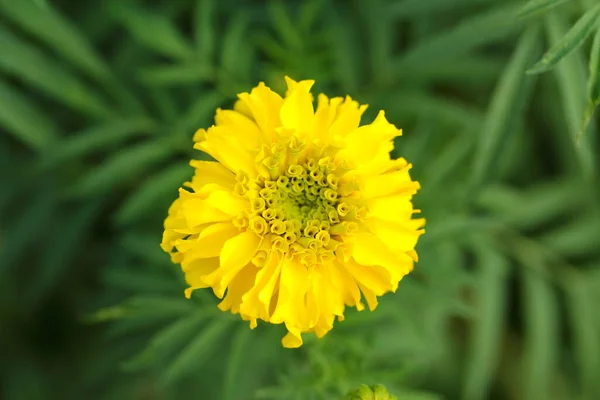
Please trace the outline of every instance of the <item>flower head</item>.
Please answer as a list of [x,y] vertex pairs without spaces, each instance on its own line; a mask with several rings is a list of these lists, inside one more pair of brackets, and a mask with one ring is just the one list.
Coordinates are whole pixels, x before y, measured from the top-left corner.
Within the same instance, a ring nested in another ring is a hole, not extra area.
[[414,248],[422,232],[423,219],[414,219],[411,199],[420,186],[409,177],[410,164],[404,159],[391,160],[389,153],[393,148],[393,139],[402,132],[387,121],[382,110],[372,124],[359,126],[361,117],[366,108],[350,98],[329,98],[321,94],[315,111],[310,90],[314,81],[294,81],[286,77],[288,89],[285,99],[261,83],[250,92],[240,94],[233,110],[216,110],[215,125],[206,130],[200,128],[194,136],[195,147],[213,157],[217,161],[191,161],[196,173],[181,189],[166,218],[162,247],[182,268],[189,286],[186,296],[196,289],[211,287],[217,297],[224,298],[218,308],[240,314],[254,329],[258,319],[275,324],[284,323],[288,331],[282,342],[285,347],[299,347],[302,343],[301,332],[313,332],[320,338],[331,330],[336,316],[342,321],[346,305],[363,310],[362,296],[372,311],[377,305],[377,297],[396,289],[401,278],[412,270],[417,257]]

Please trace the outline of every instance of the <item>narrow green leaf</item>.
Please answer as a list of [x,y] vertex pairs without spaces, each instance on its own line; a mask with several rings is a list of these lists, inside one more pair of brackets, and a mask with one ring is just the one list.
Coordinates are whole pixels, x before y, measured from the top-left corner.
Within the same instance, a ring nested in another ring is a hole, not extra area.
[[31,197],[30,201],[25,202],[16,219],[7,229],[10,235],[3,235],[2,240],[2,246],[0,246],[0,282],[6,280],[6,275],[17,263],[21,257],[35,247],[34,243],[45,233],[39,228],[52,223],[56,206],[56,197],[52,190],[54,188],[48,184],[40,183],[38,188],[44,196]]
[[403,1],[394,2],[390,9],[390,14],[399,17],[422,17],[428,14],[440,14],[446,11],[453,11],[461,7],[471,7],[469,6],[491,3],[495,0],[430,0],[426,1],[420,0],[401,0]]
[[522,229],[530,229],[564,216],[569,216],[585,207],[585,193],[581,181],[559,180],[531,186],[528,190],[520,191],[506,186],[496,185],[488,186],[480,192],[475,200],[477,205],[491,212],[497,217],[512,225]]
[[600,27],[596,29],[593,41],[589,61],[588,68],[589,72],[587,84],[587,91],[588,103],[581,129],[577,137],[577,143],[580,143],[583,136],[587,130],[597,107],[600,105]]
[[573,218],[566,224],[556,228],[544,234],[540,239],[544,243],[554,251],[566,257],[584,257],[598,254],[598,238],[600,238],[600,216],[590,212],[587,212],[577,218]]
[[79,209],[73,210],[69,213],[68,217],[63,213],[62,223],[54,228],[50,228],[49,232],[53,232],[56,239],[47,245],[40,263],[39,271],[29,283],[25,293],[26,297],[32,305],[38,303],[41,298],[44,298],[48,291],[58,283],[59,279],[66,269],[77,255],[77,251],[85,247],[80,244],[86,239],[86,234],[90,233],[89,228],[97,216],[101,208],[104,199],[88,199],[86,203],[80,206]]
[[11,75],[16,76],[32,86],[39,89],[70,107],[92,116],[99,117],[110,115],[110,111],[104,99],[97,95],[92,88],[84,84],[66,68],[59,64],[27,42],[12,33],[4,26],[0,25],[0,46],[4,56],[0,57],[0,69]]
[[249,40],[248,36],[249,18],[243,13],[239,13],[232,17],[226,27],[225,33],[223,37],[221,47],[220,66],[224,71],[238,81],[232,84],[241,84],[249,80],[249,73],[251,69],[251,64],[253,45]]
[[521,116],[528,96],[531,90],[532,82],[524,73],[526,66],[537,53],[539,42],[539,30],[535,27],[529,29],[522,35],[512,56],[505,70],[499,80],[489,105],[486,117],[479,138],[478,150],[475,154],[474,164],[471,177],[473,185],[478,186],[486,179],[498,155],[501,151],[502,137],[509,134],[514,125],[516,120]]
[[40,40],[48,44],[55,51],[93,77],[103,80],[109,76],[109,70],[104,62],[85,39],[85,35],[81,34],[48,3],[42,6],[31,0],[0,0],[0,8],[7,17]]
[[136,6],[133,2],[113,1],[109,3],[111,13],[115,19],[124,25],[127,30],[139,44],[157,52],[158,53],[172,58],[186,60],[192,58],[194,54],[189,44],[185,38],[178,30],[176,26],[166,15],[153,12],[143,7]]
[[227,367],[223,381],[222,389],[223,395],[223,400],[236,400],[241,393],[236,389],[239,385],[240,378],[248,373],[242,368],[248,363],[245,363],[245,359],[248,355],[250,349],[248,348],[252,332],[252,331],[245,326],[242,326],[234,337],[231,345],[229,359],[227,363]]
[[537,254],[530,253],[527,249],[523,249],[520,262],[527,264],[522,269],[524,282],[523,287],[523,298],[525,302],[525,342],[524,397],[531,400],[545,400],[552,397],[553,389],[553,384],[557,370],[558,352],[560,348],[559,335],[559,305],[555,293],[550,285],[537,271],[545,269],[544,263]]
[[0,79],[0,125],[9,133],[10,133],[18,140],[38,151],[46,150],[48,146],[57,139],[56,128],[52,120],[45,115],[32,104],[30,100],[2,81]]
[[595,7],[587,11],[560,40],[554,42],[552,46],[544,55],[541,60],[528,70],[527,73],[532,74],[537,74],[551,70],[565,57],[580,47],[591,33],[597,24],[600,13],[600,4]]
[[410,48],[394,61],[393,69],[400,74],[405,70],[415,70],[421,66],[436,63],[442,63],[448,60],[459,58],[482,45],[490,43],[502,38],[515,31],[523,23],[514,21],[516,6],[511,4],[477,15],[459,23],[448,31],[441,32],[424,40]]
[[570,0],[531,0],[521,8],[517,14],[518,17],[529,17],[529,16],[545,12],[549,10]]
[[225,97],[221,94],[217,92],[211,92],[204,95],[199,96],[197,101],[190,105],[190,106],[180,118],[177,124],[174,128],[175,134],[183,135],[186,139],[186,144],[189,143],[193,134],[198,128],[209,125],[212,118],[217,107],[221,106],[225,100]]
[[218,350],[217,344],[231,325],[233,320],[226,317],[211,321],[210,325],[200,332],[180,353],[166,369],[161,377],[161,383],[165,385],[170,385],[175,383],[184,375],[192,373],[205,363],[212,353]]
[[130,179],[138,177],[154,164],[158,163],[173,154],[174,149],[172,143],[162,140],[156,140],[132,146],[117,153],[92,170],[83,177],[73,188],[69,190],[68,195],[77,196],[87,196],[99,193],[116,188]]
[[505,257],[499,254],[491,246],[484,244],[478,237],[475,249],[479,269],[478,280],[475,284],[477,291],[478,304],[476,308],[476,315],[473,323],[471,352],[466,377],[463,388],[463,399],[469,400],[483,399],[489,397],[489,391],[499,364],[501,353],[502,337],[504,332],[507,295],[507,278],[509,270],[509,265]]
[[215,9],[215,0],[197,0],[196,3],[194,15],[194,30],[195,42],[201,61],[210,65],[214,60],[214,56],[216,45],[217,45],[215,21],[217,20]]
[[124,369],[129,370],[136,370],[153,364],[157,362],[164,364],[165,358],[169,357],[186,343],[188,342],[201,327],[202,322],[206,320],[206,315],[200,312],[194,312],[175,321],[154,335],[149,344],[144,351],[123,364]]
[[[584,66],[579,54],[575,52],[573,57],[566,58],[556,67],[555,76],[558,82],[562,105],[565,115],[566,124],[574,144],[575,151],[583,176],[587,179],[592,179],[595,173],[594,166],[595,162],[592,148],[589,137],[582,137],[577,141],[581,126],[581,119],[585,112],[585,77]],[[550,12],[546,17],[546,28],[552,47],[561,42],[567,31],[567,21],[565,17],[555,12]],[[596,7],[600,8],[600,4]]]
[[204,64],[185,64],[181,65],[173,65],[146,67],[139,71],[139,79],[148,85],[166,87],[179,86],[187,86],[187,85],[213,81],[215,78],[215,73],[212,68]]
[[53,166],[60,162],[85,157],[91,153],[104,151],[108,148],[119,144],[133,137],[147,135],[155,128],[154,122],[146,118],[133,118],[131,119],[114,120],[99,126],[94,126],[75,133],[51,147],[42,160],[42,166],[45,168]]
[[178,187],[191,178],[193,171],[187,162],[183,162],[170,166],[164,170],[149,177],[123,204],[117,212],[115,216],[117,223],[122,224],[128,223],[145,216],[152,208],[156,203],[161,204],[161,200],[176,196]]
[[267,7],[272,25],[278,36],[286,45],[291,50],[299,51],[303,45],[303,41],[300,34],[296,29],[296,24],[290,18],[282,0],[276,0],[268,3]]
[[372,71],[378,71],[374,78],[377,85],[387,85],[391,83],[391,56],[394,49],[394,30],[393,28],[395,20],[392,19],[389,9],[389,2],[380,0],[373,0],[369,2],[359,2],[361,12],[366,20],[367,28],[365,32],[368,39],[368,46],[370,57],[370,67]]
[[569,326],[572,331],[575,354],[582,390],[582,398],[594,398],[599,394],[600,386],[597,381],[600,374],[600,337],[598,333],[600,326],[600,320],[596,314],[594,291],[587,276],[576,274],[570,274],[566,282],[567,303],[569,311],[570,322]]

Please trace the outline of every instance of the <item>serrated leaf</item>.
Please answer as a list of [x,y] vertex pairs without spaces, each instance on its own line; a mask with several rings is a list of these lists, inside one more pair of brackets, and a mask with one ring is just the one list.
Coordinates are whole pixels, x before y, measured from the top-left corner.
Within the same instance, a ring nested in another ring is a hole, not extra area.
[[194,30],[195,42],[200,59],[205,63],[209,64],[214,61],[214,51],[216,47],[216,28],[214,24],[216,20],[215,11],[215,0],[197,0],[194,12]]
[[56,128],[52,120],[45,115],[32,104],[30,100],[2,81],[0,79],[0,123],[6,132],[10,133],[18,140],[38,151],[44,150],[57,139]]
[[104,151],[109,147],[120,143],[137,136],[147,135],[156,127],[153,121],[146,118],[134,118],[130,119],[122,119],[112,120],[101,125],[91,127],[75,133],[51,147],[47,153],[43,155],[42,163],[43,167],[50,167],[55,165],[60,162],[66,162],[74,158],[85,157],[91,153]]
[[172,143],[165,140],[154,140],[132,146],[117,153],[83,176],[67,194],[75,197],[87,196],[99,193],[116,188],[131,179],[138,177],[145,172],[153,165],[167,158],[174,153],[174,149]]
[[155,86],[170,87],[174,86],[196,84],[215,80],[215,73],[212,68],[204,64],[176,64],[173,65],[146,67],[139,71],[139,76],[140,80],[149,85]]
[[218,350],[216,344],[218,343],[232,323],[232,319],[226,317],[213,320],[213,321],[193,339],[165,369],[160,379],[162,384],[167,386],[175,383],[185,375],[191,373],[204,364],[211,354]]
[[546,266],[541,258],[527,248],[521,249],[520,262],[522,263],[523,289],[522,295],[524,300],[525,333],[524,376],[524,397],[533,400],[544,400],[552,397],[554,379],[557,372],[558,352],[560,348],[559,334],[559,317],[558,313],[559,305],[553,289],[545,278],[537,272],[543,270]]
[[171,197],[175,198],[178,188],[193,175],[193,171],[188,162],[183,162],[171,166],[160,172],[148,178],[146,182],[139,187],[123,204],[116,214],[115,219],[120,224],[126,224],[146,215],[149,209],[158,202],[163,199]]
[[[582,61],[575,52],[574,56],[566,58],[559,64],[555,70],[555,76],[558,82],[559,89],[567,127],[572,138],[577,158],[582,174],[585,178],[590,179],[595,175],[594,166],[595,162],[592,147],[589,138],[584,137],[578,138],[581,126],[581,119],[585,112],[585,86],[584,69]],[[563,39],[567,30],[567,23],[565,17],[555,12],[549,12],[546,18],[546,27],[550,41],[552,46],[558,45]],[[600,3],[596,8],[600,8]]]
[[0,59],[0,69],[9,74],[18,77],[32,86],[42,91],[72,108],[92,116],[99,117],[110,115],[110,111],[104,100],[95,94],[93,89],[84,84],[64,67],[60,65],[29,43],[21,39],[5,27],[0,24],[0,45],[3,55]]
[[157,52],[158,53],[175,59],[186,60],[193,58],[193,51],[185,38],[179,31],[176,26],[166,15],[153,12],[143,7],[136,6],[133,2],[112,1],[109,4],[111,12],[115,19],[125,26],[129,33],[139,44]]
[[527,73],[532,74],[538,74],[552,70],[563,58],[579,48],[591,33],[597,24],[600,13],[600,4],[587,11],[571,28],[560,40],[554,41],[553,45],[544,55],[541,60],[528,70]]
[[539,32],[537,28],[531,28],[522,35],[511,58],[499,80],[489,105],[486,117],[484,121],[482,131],[479,137],[478,149],[475,153],[474,164],[471,177],[473,185],[478,186],[486,179],[498,156],[502,151],[501,146],[503,136],[509,134],[514,125],[516,119],[521,115],[531,88],[532,82],[525,76],[524,71],[531,58],[536,54],[539,42]]
[[442,63],[448,60],[457,59],[480,46],[493,42],[506,36],[517,29],[521,23],[514,21],[516,6],[512,4],[507,6],[503,6],[472,17],[465,21],[462,21],[449,30],[435,34],[410,48],[394,61],[393,69],[399,73],[405,70],[416,70],[422,65],[426,65],[434,63]]
[[58,53],[90,75],[104,81],[109,75],[109,71],[106,65],[93,48],[85,39],[85,35],[81,34],[48,3],[42,6],[31,0],[21,0],[17,1],[7,0],[0,0],[0,8],[7,17],[40,40],[47,43]]
[[509,271],[509,265],[506,259],[490,246],[485,244],[478,237],[475,249],[479,271],[478,282],[474,285],[477,289],[478,304],[476,308],[476,319],[473,324],[471,351],[466,377],[463,388],[463,400],[488,398],[490,388],[500,361],[502,340],[506,321],[504,320],[507,300],[506,281]]
[[528,17],[537,14],[545,12],[549,10],[570,0],[531,0],[522,7],[517,14],[518,17]]

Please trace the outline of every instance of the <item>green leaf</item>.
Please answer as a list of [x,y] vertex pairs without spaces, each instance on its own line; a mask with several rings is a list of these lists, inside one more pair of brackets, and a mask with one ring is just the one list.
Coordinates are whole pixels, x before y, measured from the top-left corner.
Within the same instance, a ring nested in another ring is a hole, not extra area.
[[181,65],[173,65],[146,67],[139,71],[139,79],[148,85],[166,87],[181,86],[187,86],[191,84],[196,84],[213,81],[215,78],[215,73],[213,69],[203,64],[183,64]]
[[117,153],[92,170],[83,177],[73,188],[69,190],[68,195],[80,197],[94,195],[114,189],[129,180],[138,177],[144,173],[153,165],[169,157],[174,151],[173,145],[169,142],[164,140],[155,140],[132,146]]
[[225,33],[223,37],[221,46],[220,67],[224,70],[225,74],[235,80],[232,84],[231,90],[238,92],[237,85],[249,83],[249,73],[251,69],[253,46],[248,37],[249,19],[244,13],[238,13],[232,17],[226,27]]
[[109,76],[109,71],[106,65],[93,48],[85,39],[85,37],[72,26],[48,3],[43,6],[31,0],[0,0],[0,8],[8,18],[40,40],[48,44],[55,51],[93,77],[103,80]]
[[216,48],[216,28],[214,22],[216,21],[215,2],[214,0],[197,0],[194,13],[194,30],[195,42],[200,59],[207,64],[211,64],[214,60],[215,46]]
[[582,257],[598,254],[598,238],[600,238],[600,217],[594,213],[589,211],[577,218],[573,218],[566,224],[556,228],[544,234],[540,239],[544,243],[555,252],[567,257]]
[[560,40],[554,42],[552,46],[544,55],[541,60],[528,70],[527,73],[532,74],[538,74],[552,70],[562,59],[580,47],[593,30],[597,24],[600,13],[600,3],[599,5],[587,11]]
[[488,398],[490,389],[500,362],[502,341],[504,332],[507,295],[507,279],[509,271],[509,265],[506,259],[490,246],[485,244],[479,237],[476,242],[476,255],[479,268],[478,281],[475,285],[477,292],[478,304],[476,308],[476,319],[473,323],[471,349],[467,371],[467,376],[464,382],[462,398],[466,400]]
[[3,235],[2,240],[2,246],[0,246],[0,281],[6,280],[6,275],[17,263],[23,255],[31,251],[32,248],[37,248],[37,241],[44,232],[40,227],[53,223],[53,218],[57,203],[55,194],[51,185],[43,182],[38,184],[38,188],[45,196],[34,196],[24,203],[15,221],[11,224],[7,230],[11,235]]
[[175,59],[186,60],[193,58],[193,51],[185,38],[178,30],[176,26],[166,15],[156,13],[135,5],[131,2],[115,1],[109,3],[111,13],[117,21],[123,24],[128,31],[139,44],[157,52],[158,53]]
[[156,203],[160,204],[163,199],[171,197],[175,198],[177,194],[177,188],[181,186],[184,182],[190,179],[193,174],[192,169],[186,161],[173,165],[151,176],[142,184],[138,188],[123,204],[117,212],[115,216],[117,223],[122,224],[133,222],[142,217],[146,216],[148,212]]
[[272,25],[277,34],[277,37],[281,39],[290,50],[295,51],[300,51],[303,46],[303,41],[300,32],[297,31],[295,22],[291,20],[285,7],[283,2],[280,0],[276,0],[268,3],[267,7]]
[[521,8],[517,14],[518,17],[528,17],[537,14],[545,12],[570,0],[531,0]]
[[109,115],[110,111],[103,99],[95,94],[93,89],[83,83],[63,66],[51,59],[27,42],[16,36],[5,27],[0,24],[0,46],[4,55],[0,59],[0,68],[9,74],[20,78],[24,81],[39,89],[70,107],[92,116],[100,117]]
[[[581,119],[585,112],[585,97],[584,86],[585,88],[584,67],[582,61],[575,52],[576,57],[565,58],[556,68],[555,75],[557,79],[567,126],[573,142],[577,159],[579,163],[582,174],[586,179],[591,179],[595,175],[594,166],[595,162],[592,147],[589,138],[583,137],[578,140],[581,124]],[[546,18],[546,27],[551,44],[554,46],[562,41],[567,29],[567,23],[565,17],[555,12],[550,12]]]
[[393,3],[390,9],[390,14],[399,17],[423,17],[429,14],[441,13],[445,11],[453,11],[460,7],[466,7],[481,4],[491,3],[495,0],[429,0],[425,1],[421,0],[404,0]]
[[521,191],[505,186],[488,186],[479,193],[475,201],[478,206],[486,209],[509,224],[522,229],[531,229],[565,216],[569,216],[586,206],[585,201],[586,196],[582,182],[574,180],[559,180],[535,185],[526,190]]
[[539,44],[539,31],[535,27],[526,31],[518,42],[517,47],[499,80],[489,105],[486,117],[484,121],[482,131],[479,136],[478,151],[476,151],[472,173],[472,184],[478,187],[488,176],[490,171],[493,167],[498,155],[502,153],[502,138],[510,133],[514,126],[515,121],[522,115],[532,84],[531,79],[527,78],[524,73],[526,66],[535,55]]
[[18,140],[38,151],[46,150],[48,146],[57,139],[56,128],[53,121],[46,116],[31,103],[30,100],[0,80],[0,123],[7,132],[10,133]]
[[50,230],[56,239],[47,245],[40,263],[39,270],[35,277],[30,281],[25,294],[29,300],[31,304],[37,304],[41,298],[45,297],[48,291],[58,283],[59,279],[66,269],[74,259],[79,251],[84,247],[82,243],[90,232],[89,228],[97,216],[105,199],[88,199],[86,203],[80,206],[79,209],[71,210],[68,215],[63,214],[62,223]]
[[399,74],[405,70],[416,70],[421,66],[436,63],[442,63],[452,59],[458,59],[473,50],[485,44],[491,43],[506,36],[516,30],[522,22],[515,22],[514,17],[516,9],[515,5],[508,5],[479,14],[459,23],[448,31],[438,33],[417,44],[410,48],[394,61],[393,70],[398,71]]
[[173,129],[176,134],[186,138],[186,146],[190,143],[193,133],[200,127],[209,125],[211,118],[214,114],[216,108],[222,105],[226,98],[221,93],[215,92],[211,92],[199,96],[197,101],[191,104],[185,112],[179,119],[176,125]]
[[241,393],[235,389],[239,387],[239,380],[248,372],[244,371],[243,367],[248,364],[245,359],[247,358],[249,349],[250,339],[253,332],[245,326],[239,328],[237,333],[234,337],[230,349],[230,353],[224,378],[222,388],[223,396],[223,400],[236,400]]
[[217,344],[221,339],[231,325],[234,320],[227,317],[221,317],[213,321],[193,339],[165,369],[161,378],[161,383],[166,386],[174,384],[181,378],[197,370],[199,366],[203,366],[210,355],[218,350]]
[[581,129],[577,137],[577,143],[579,143],[587,130],[596,109],[600,103],[600,27],[596,29],[593,41],[588,66],[589,74],[587,84],[587,88],[588,106],[585,112],[584,119]]
[[565,283],[570,321],[569,327],[572,333],[576,361],[582,389],[582,398],[595,398],[600,390],[598,379],[600,375],[600,338],[598,334],[600,327],[600,320],[597,315],[593,288],[588,277],[581,274],[571,273]]
[[537,255],[523,248],[520,260],[523,264],[522,271],[524,281],[522,296],[525,302],[525,337],[524,397],[533,400],[545,400],[552,397],[554,380],[557,369],[560,345],[559,336],[559,305],[555,293],[549,283],[537,272],[545,268],[544,261]]
[[366,20],[367,28],[365,32],[368,39],[368,46],[370,57],[370,67],[372,71],[379,71],[374,77],[376,84],[384,86],[392,82],[392,72],[391,67],[392,52],[394,49],[394,21],[391,17],[389,9],[389,2],[380,0],[373,0],[369,2],[359,2],[361,12]]
[[119,144],[133,137],[146,135],[155,128],[154,122],[146,118],[134,118],[130,119],[112,120],[111,121],[101,125],[91,127],[75,133],[51,147],[42,160],[42,164],[45,168],[53,166],[61,162],[65,162],[77,158],[84,158],[91,153],[105,151],[106,149]]
[[202,322],[206,320],[206,315],[201,312],[195,312],[177,320],[166,327],[153,336],[149,344],[144,351],[133,358],[124,363],[123,368],[127,370],[136,370],[148,366],[157,362],[164,364],[165,358],[169,357],[190,340],[201,327]]

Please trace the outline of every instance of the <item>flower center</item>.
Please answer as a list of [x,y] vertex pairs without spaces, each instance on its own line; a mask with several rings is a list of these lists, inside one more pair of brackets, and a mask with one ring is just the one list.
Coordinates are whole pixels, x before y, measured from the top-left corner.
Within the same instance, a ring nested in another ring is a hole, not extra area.
[[336,236],[359,229],[356,221],[361,221],[364,208],[349,204],[344,197],[356,190],[351,182],[344,181],[341,177],[344,171],[329,156],[319,158],[308,158],[303,162],[281,165],[268,165],[270,173],[259,174],[255,179],[251,179],[242,173],[238,173],[235,192],[248,198],[250,205],[249,213],[237,219],[237,227],[250,229],[260,236],[266,238],[267,248],[260,249],[253,263],[260,266],[266,258],[266,250],[277,251],[299,257],[304,264],[308,265],[334,258],[336,249],[341,243]]

